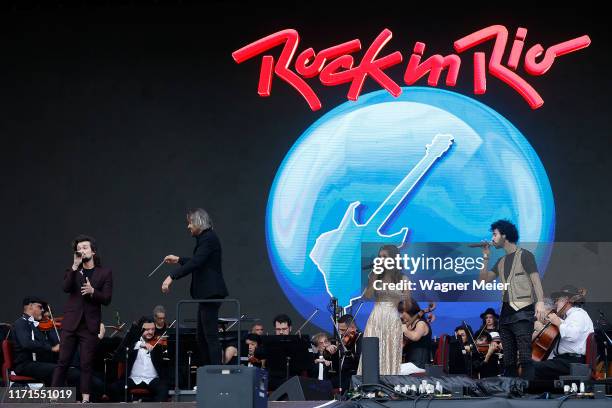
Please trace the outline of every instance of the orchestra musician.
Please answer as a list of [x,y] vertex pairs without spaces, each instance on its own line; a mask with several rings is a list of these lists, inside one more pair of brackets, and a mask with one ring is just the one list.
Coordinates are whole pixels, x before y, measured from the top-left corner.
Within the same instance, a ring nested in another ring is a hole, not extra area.
[[261,340],[261,336],[252,332],[246,336],[245,342],[248,349],[248,353],[246,363],[247,366],[251,367],[253,366],[261,368],[265,368],[265,359],[264,354],[262,350]]
[[358,328],[353,315],[349,314],[345,314],[338,319],[338,331],[344,347],[339,349],[342,353],[340,360],[341,386],[343,390],[348,390],[352,376],[356,375],[361,355],[361,351],[363,334]]
[[290,317],[285,314],[281,314],[276,316],[273,320],[275,331],[275,335],[289,335],[292,330],[292,322]]
[[[22,316],[14,322],[12,331],[13,351],[14,358],[13,367],[16,374],[32,377],[48,386],[51,385],[53,373],[57,365],[54,360],[52,354],[58,355],[60,348],[59,339],[55,330],[49,330],[47,335],[38,328],[46,302],[34,296],[24,298]],[[71,380],[79,379],[79,373],[71,371]]]
[[123,400],[123,396],[125,383],[125,376],[128,376],[127,382],[129,390],[136,388],[146,388],[151,394],[152,400],[156,402],[163,402],[168,400],[168,383],[169,367],[163,355],[164,351],[161,345],[160,337],[155,335],[155,324],[154,319],[147,317],[142,317],[138,323],[141,334],[139,338],[133,338],[128,341],[128,346],[129,350],[127,368],[122,378],[112,385],[112,393],[114,401],[119,401]]
[[503,350],[501,340],[499,333],[494,331],[488,332],[485,330],[476,340],[476,342],[478,353],[471,353],[475,358],[473,362],[473,374],[480,378],[493,377],[501,374],[501,363]]
[[472,335],[472,328],[468,325],[460,325],[454,329],[455,336],[449,341],[449,374],[471,374],[472,362],[472,353],[473,351],[469,340]]
[[421,309],[417,302],[399,302],[398,309],[402,322],[402,326],[404,342],[403,349],[403,356],[404,362],[412,362],[416,367],[422,368],[431,362],[432,334],[430,325],[421,312],[421,317],[417,318]]
[[534,322],[534,316],[541,320],[545,315],[543,290],[534,255],[529,251],[517,246],[519,236],[516,226],[507,220],[498,220],[491,225],[492,237],[492,245],[497,249],[503,248],[505,253],[489,271],[488,263],[490,252],[490,246],[487,242],[482,246],[483,258],[483,266],[480,272],[479,280],[489,282],[499,278],[502,284],[508,283],[507,290],[503,290],[503,303],[500,319],[500,333],[505,352],[504,365],[504,376],[515,377],[520,374],[524,378],[530,378],[533,374],[533,367],[531,355],[531,338]]
[[252,326],[251,325],[250,332],[255,334],[261,336],[265,334],[264,330],[264,326],[263,323],[259,322],[255,322]]
[[559,339],[553,348],[548,360],[534,362],[534,379],[551,380],[557,379],[562,375],[570,374],[570,367],[572,363],[584,363],[588,337],[594,330],[593,323],[587,312],[581,307],[584,301],[578,289],[571,285],[564,285],[559,292],[554,292],[551,296],[555,303],[556,313],[549,313],[545,320],[559,329]]
[[[225,348],[224,355],[224,364],[237,364],[237,360],[238,352],[235,342],[231,345]],[[258,338],[251,337],[251,342],[256,342],[257,346],[261,346],[261,340],[260,336],[264,335],[264,328],[262,322],[255,322],[251,327],[248,334],[254,334]],[[245,341],[245,345],[248,347],[249,343]],[[248,335],[246,339],[250,339]]]
[[65,385],[67,372],[77,350],[80,349],[80,367],[81,371],[80,386],[83,402],[89,402],[92,387],[93,363],[96,347],[100,339],[98,338],[101,320],[101,306],[110,304],[112,296],[112,269],[102,267],[94,238],[84,235],[79,235],[72,243],[73,255],[73,265],[65,271],[63,283],[63,291],[70,294],[64,310],[64,318],[62,322],[61,345],[58,364],[54,372],[52,383],[53,387],[60,387]]
[[166,311],[163,305],[158,305],[154,307],[152,315],[155,323],[155,336],[160,336],[165,333],[168,328],[166,317]]
[[333,360],[334,356],[338,350],[338,346],[331,343],[327,334],[321,332],[314,335],[311,340],[314,348],[312,355],[313,364],[310,371],[310,377],[317,378],[320,380],[331,380],[332,375],[331,375],[330,371],[333,365]]
[[493,308],[489,307],[479,316],[482,320],[482,324],[480,328],[476,332],[478,337],[479,336],[484,333],[498,332],[499,328],[498,326],[499,316]]

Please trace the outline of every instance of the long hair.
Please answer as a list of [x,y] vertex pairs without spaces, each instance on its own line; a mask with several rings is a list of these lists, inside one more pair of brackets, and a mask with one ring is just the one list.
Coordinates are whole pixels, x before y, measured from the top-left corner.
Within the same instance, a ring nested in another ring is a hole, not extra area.
[[[395,267],[389,269],[385,269],[379,276],[371,272],[368,280],[368,284],[364,293],[364,297],[370,299],[374,298],[375,291],[373,285],[375,280],[380,280],[386,283],[397,283],[401,281],[403,276],[400,271]],[[387,252],[389,258],[394,258],[399,254],[399,250],[397,246],[391,245],[385,245],[380,248],[379,253],[383,251]]]
[[93,237],[82,234],[79,234],[72,242],[72,247],[73,251],[77,251],[77,245],[81,242],[89,242],[92,250],[95,253],[93,257],[94,265],[100,268],[101,264],[101,259],[98,254],[96,241]]
[[213,228],[212,220],[209,215],[204,209],[200,208],[195,208],[187,210],[187,218],[192,225],[198,227],[202,231]]

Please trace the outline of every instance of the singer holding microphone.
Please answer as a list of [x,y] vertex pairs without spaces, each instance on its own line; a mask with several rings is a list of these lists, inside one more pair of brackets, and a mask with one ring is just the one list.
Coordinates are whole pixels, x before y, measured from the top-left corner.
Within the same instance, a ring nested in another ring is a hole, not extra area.
[[101,305],[109,305],[112,297],[112,270],[102,267],[94,238],[86,235],[80,235],[72,242],[73,256],[73,265],[65,271],[62,288],[69,296],[64,309],[64,317],[60,341],[60,353],[57,367],[54,372],[52,386],[57,387],[65,386],[67,371],[79,346],[80,346],[80,367],[81,371],[80,388],[83,403],[90,402],[92,370],[95,349],[99,340],[98,336],[101,320]]
[[[542,286],[535,258],[532,252],[517,246],[519,235],[516,226],[507,220],[499,220],[491,224],[492,240],[481,244],[484,261],[479,277],[481,281],[489,282],[495,279],[500,279],[503,284],[508,283],[507,289],[503,293],[503,303],[500,315],[499,330],[504,351],[504,376],[515,377],[520,374],[524,378],[533,378],[534,367],[532,359],[531,337],[533,330],[535,318],[541,320],[545,315],[544,298]],[[498,249],[503,249],[505,253],[489,270],[490,245]]]

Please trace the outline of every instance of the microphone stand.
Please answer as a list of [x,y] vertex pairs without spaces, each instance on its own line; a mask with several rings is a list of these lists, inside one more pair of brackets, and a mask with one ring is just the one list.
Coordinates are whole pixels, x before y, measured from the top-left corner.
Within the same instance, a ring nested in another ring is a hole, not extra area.
[[[344,344],[339,332],[338,323],[333,317],[332,319],[334,326],[334,333],[337,337],[337,340],[342,347],[338,349],[338,371],[339,393],[339,398],[342,399],[343,388],[342,385],[342,371],[344,363],[348,350]],[[347,324],[347,330],[350,328],[364,303],[362,301],[354,315],[352,315],[352,319]],[[357,338],[355,342],[356,345]]]
[[332,323],[334,326],[334,335],[336,336],[336,340],[340,346],[338,349],[338,373],[339,389],[340,399],[342,395],[342,369],[345,358],[348,350],[344,344],[338,330],[337,323],[331,315]]
[[129,352],[129,348],[130,347],[126,346],[125,351],[125,370],[124,377],[125,375],[124,392],[124,402],[127,403],[128,401],[128,377],[129,375],[128,370]]
[[468,337],[471,341],[469,355],[469,370],[470,378],[474,377],[473,376],[473,356],[474,352],[479,353],[478,350],[476,343],[470,330],[468,330],[468,326],[466,322],[462,321],[464,328],[464,329],[468,335]]

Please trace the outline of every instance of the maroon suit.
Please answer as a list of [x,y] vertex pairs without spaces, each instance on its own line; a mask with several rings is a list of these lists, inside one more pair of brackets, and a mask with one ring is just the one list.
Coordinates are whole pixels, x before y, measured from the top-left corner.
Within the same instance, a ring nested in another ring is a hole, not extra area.
[[96,346],[99,340],[98,336],[101,320],[101,306],[110,304],[112,293],[112,271],[107,268],[96,266],[90,280],[95,292],[91,295],[81,295],[81,288],[85,283],[85,277],[79,270],[73,271],[71,267],[64,273],[63,290],[70,294],[65,306],[62,326],[59,361],[53,377],[53,387],[65,386],[67,368],[71,365],[77,346],[80,345],[81,393],[90,394],[90,389],[92,370],[92,365]]

